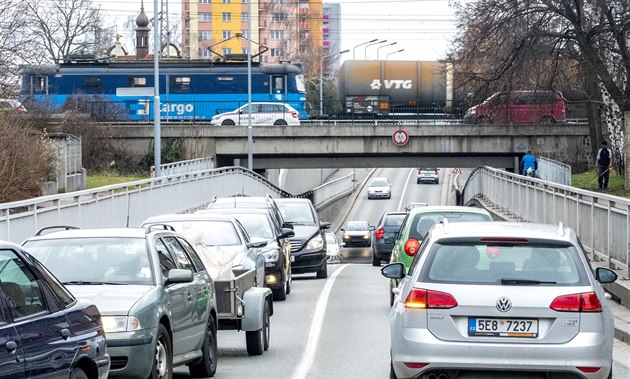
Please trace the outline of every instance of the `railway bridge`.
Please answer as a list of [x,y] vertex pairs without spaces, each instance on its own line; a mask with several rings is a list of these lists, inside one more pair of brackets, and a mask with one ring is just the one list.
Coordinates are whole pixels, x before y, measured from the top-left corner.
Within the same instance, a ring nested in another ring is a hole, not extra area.
[[[576,167],[585,167],[592,159],[588,125],[535,125],[527,126],[495,125],[473,125],[361,124],[336,125],[323,123],[297,126],[254,126],[253,131],[253,169],[302,168],[340,168],[437,166],[442,167],[475,167],[486,165],[494,167],[513,168],[518,165],[518,159],[530,148],[538,155],[557,160]],[[240,165],[247,166],[248,137],[246,126],[215,127],[207,125],[180,123],[162,123],[161,138],[183,138],[186,157],[213,157],[216,167]],[[112,124],[116,136],[124,141],[130,152],[135,155],[144,155],[152,148],[154,132],[153,126],[146,124]]]

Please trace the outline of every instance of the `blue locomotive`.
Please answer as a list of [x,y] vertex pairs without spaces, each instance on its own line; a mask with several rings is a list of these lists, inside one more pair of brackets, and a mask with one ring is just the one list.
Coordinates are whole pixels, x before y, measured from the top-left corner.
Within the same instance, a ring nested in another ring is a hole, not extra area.
[[[153,95],[154,73],[153,62],[146,60],[124,60],[81,56],[69,58],[57,66],[27,66],[22,68],[21,100],[28,108],[43,108],[55,110],[73,110],[89,113],[97,119],[126,121],[153,120]],[[248,102],[248,74],[247,61],[215,62],[208,60],[161,60],[159,68],[160,114],[161,120],[209,120],[216,114],[233,110]],[[298,110],[301,118],[307,118],[304,78],[301,65],[288,63],[272,64],[251,62],[251,87],[252,101],[274,101],[288,104]]]

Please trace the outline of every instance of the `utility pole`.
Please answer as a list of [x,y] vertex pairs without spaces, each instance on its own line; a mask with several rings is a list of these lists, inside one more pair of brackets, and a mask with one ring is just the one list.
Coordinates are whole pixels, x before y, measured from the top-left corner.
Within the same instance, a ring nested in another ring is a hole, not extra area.
[[161,45],[156,47],[156,51],[161,55],[162,47],[166,47],[166,57],[170,59],[170,43],[171,45],[170,37],[170,33],[168,15],[169,15],[168,8],[168,0],[161,0],[161,17],[160,39]]

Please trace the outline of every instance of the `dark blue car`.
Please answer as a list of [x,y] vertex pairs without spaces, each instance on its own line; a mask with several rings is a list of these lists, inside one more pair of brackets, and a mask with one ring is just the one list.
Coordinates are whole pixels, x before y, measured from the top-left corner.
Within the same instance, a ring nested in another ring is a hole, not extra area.
[[100,313],[95,305],[77,300],[42,265],[16,244],[0,241],[0,378],[37,378],[106,379],[109,371],[110,358],[106,351],[106,342]]

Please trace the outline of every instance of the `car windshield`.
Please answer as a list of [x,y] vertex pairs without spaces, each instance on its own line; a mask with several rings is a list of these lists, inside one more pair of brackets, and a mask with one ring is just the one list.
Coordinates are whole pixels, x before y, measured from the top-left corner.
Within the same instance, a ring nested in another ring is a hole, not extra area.
[[295,224],[315,224],[316,222],[312,209],[308,203],[277,203],[284,220],[287,222]]
[[450,222],[468,222],[491,221],[490,216],[484,214],[468,212],[432,212],[430,213],[418,213],[414,218],[411,225],[409,236],[409,238],[413,238],[418,240],[422,240],[429,230],[434,224],[439,223],[441,219],[446,219]]
[[385,179],[375,179],[370,182],[369,186],[374,187],[383,187],[388,186],[388,181]]
[[52,274],[65,284],[113,284],[152,285],[154,276],[146,243],[145,238],[102,238],[90,237],[88,238],[74,238],[39,240],[27,241],[24,245],[25,249],[45,265]]
[[445,244],[436,243],[432,246],[419,278],[420,281],[447,283],[491,284],[506,285],[584,285],[588,284],[583,266],[578,257],[578,250],[572,246],[564,246],[540,243],[528,244],[461,243]]
[[369,227],[367,223],[357,222],[352,222],[347,224],[346,231],[368,231],[369,229]]
[[235,214],[235,216],[241,223],[251,238],[258,238],[266,240],[270,240],[276,238],[273,234],[271,226],[269,220],[265,214]]
[[165,221],[163,222],[174,227],[176,231],[184,235],[191,243],[196,244],[200,243],[206,246],[233,246],[242,245],[241,240],[234,226],[231,221],[211,220],[197,220],[191,221],[188,220],[184,221]]

